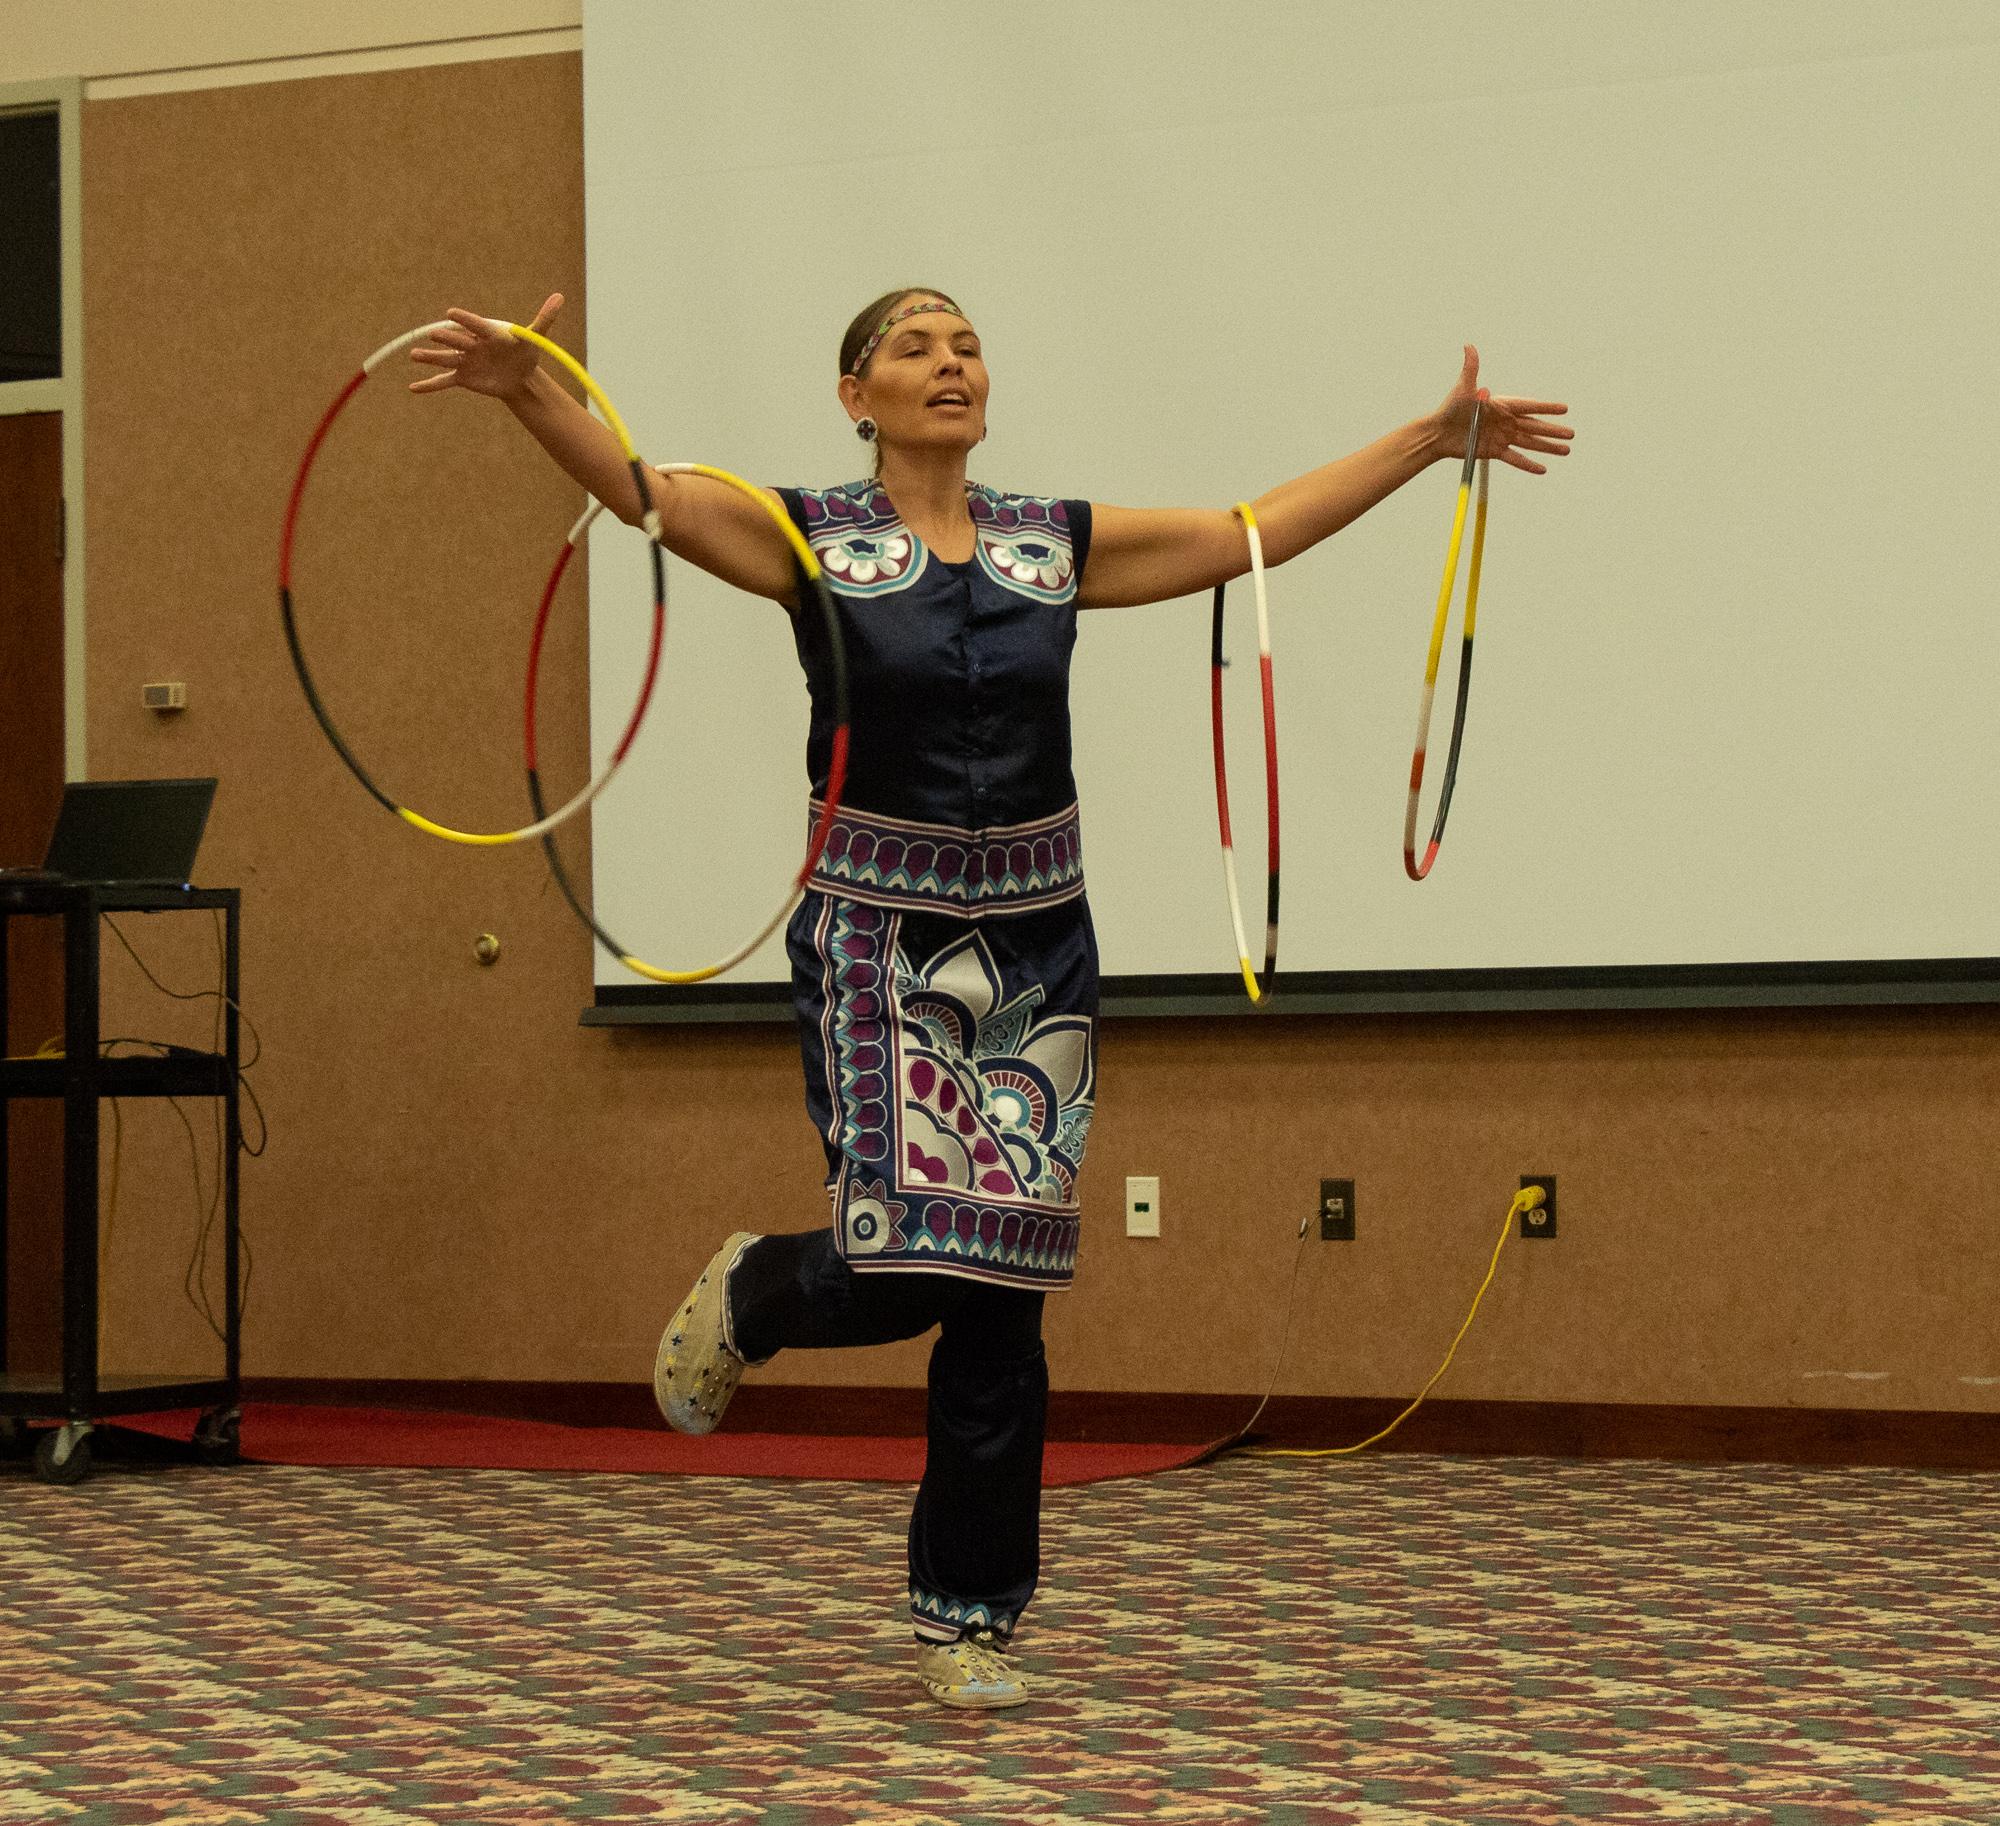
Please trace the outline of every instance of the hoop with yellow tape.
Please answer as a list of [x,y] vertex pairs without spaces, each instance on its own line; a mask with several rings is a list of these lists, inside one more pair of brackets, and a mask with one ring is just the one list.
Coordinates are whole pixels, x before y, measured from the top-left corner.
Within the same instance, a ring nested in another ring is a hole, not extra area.
[[[1476,457],[1481,417],[1486,396],[1483,390],[1474,404],[1446,564],[1431,635],[1411,770],[1403,840],[1404,866],[1412,881],[1425,880],[1438,856],[1452,799],[1465,724],[1488,503],[1488,461]],[[1478,491],[1453,724],[1437,811],[1428,844],[1420,861],[1416,852],[1416,833],[1430,719],[1437,676],[1460,555],[1475,464],[1478,472]]]
[[1216,585],[1213,595],[1211,659],[1212,732],[1218,818],[1228,903],[1242,981],[1253,1005],[1269,999],[1274,979],[1279,930],[1280,844],[1279,784],[1269,616],[1261,535],[1252,508],[1240,502],[1232,511],[1244,524],[1249,547],[1256,615],[1263,716],[1268,832],[1265,949],[1261,975],[1252,964],[1247,944],[1229,810],[1223,702],[1225,582]]
[[[347,768],[376,801],[418,830],[447,841],[474,846],[500,846],[545,836],[593,802],[622,764],[645,717],[655,685],[664,638],[666,606],[664,563],[657,543],[658,521],[641,463],[621,417],[597,383],[570,354],[536,331],[510,322],[498,326],[551,355],[575,377],[619,441],[637,490],[641,520],[648,532],[653,601],[651,645],[638,696],[621,735],[604,767],[584,788],[554,812],[544,814],[538,805],[536,822],[505,832],[470,832],[442,824],[400,803],[376,783],[337,728],[313,677],[300,639],[292,592],[294,554],[300,510],[319,453],[340,414],[374,371],[417,341],[455,327],[449,320],[423,325],[388,342],[371,354],[335,397],[314,430],[296,472],[283,521],[279,570],[279,598],[284,631],[294,668],[315,720]],[[546,594],[552,598],[561,565]]]
[[[576,915],[610,954],[634,973],[666,985],[691,985],[719,976],[745,960],[785,921],[810,879],[839,810],[847,768],[850,731],[846,657],[836,604],[815,554],[779,504],[753,484],[725,470],[695,462],[657,465],[660,475],[701,475],[743,493],[772,517],[788,541],[800,581],[800,612],[804,612],[808,593],[815,599],[825,623],[834,689],[834,728],[823,808],[810,829],[805,856],[776,911],[750,938],[717,962],[690,969],[669,969],[638,958],[610,935],[585,905],[571,882],[550,833],[543,835],[543,848],[557,886]],[[601,508],[593,504],[571,530],[544,591],[531,643],[525,705],[525,752],[530,803],[539,820],[544,808],[536,743],[536,712],[539,664],[551,606],[564,571],[581,538]],[[657,521],[649,530],[657,537]]]

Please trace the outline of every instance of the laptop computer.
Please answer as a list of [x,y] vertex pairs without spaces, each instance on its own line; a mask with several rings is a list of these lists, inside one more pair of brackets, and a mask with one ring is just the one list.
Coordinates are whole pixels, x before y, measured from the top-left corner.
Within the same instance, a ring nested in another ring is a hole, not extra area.
[[65,785],[59,814],[42,873],[78,883],[187,887],[217,785],[215,778],[154,780],[72,782]]

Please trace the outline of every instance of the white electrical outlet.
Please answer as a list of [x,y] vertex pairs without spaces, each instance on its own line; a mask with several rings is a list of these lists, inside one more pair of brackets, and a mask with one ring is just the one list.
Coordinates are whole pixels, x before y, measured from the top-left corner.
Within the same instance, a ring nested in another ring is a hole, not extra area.
[[1160,1182],[1157,1176],[1132,1177],[1126,1179],[1126,1234],[1131,1237],[1156,1237],[1160,1236]]

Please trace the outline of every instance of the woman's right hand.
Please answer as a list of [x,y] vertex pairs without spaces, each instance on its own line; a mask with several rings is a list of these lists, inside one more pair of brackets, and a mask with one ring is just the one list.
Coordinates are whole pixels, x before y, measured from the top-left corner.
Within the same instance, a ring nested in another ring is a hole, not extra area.
[[[502,400],[517,396],[530,385],[540,357],[535,346],[511,334],[498,322],[455,307],[446,313],[452,327],[437,329],[431,343],[411,347],[409,360],[444,371],[408,384],[412,393],[438,392],[455,387]],[[527,327],[544,335],[564,303],[561,293],[551,294]]]

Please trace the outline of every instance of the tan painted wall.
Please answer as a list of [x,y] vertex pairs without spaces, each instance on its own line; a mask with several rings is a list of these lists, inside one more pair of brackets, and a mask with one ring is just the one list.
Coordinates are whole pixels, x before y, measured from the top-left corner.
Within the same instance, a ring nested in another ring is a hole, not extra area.
[[[533,853],[474,853],[417,838],[363,796],[313,729],[284,657],[273,591],[279,510],[305,436],[339,380],[378,342],[455,302],[524,314],[553,286],[573,300],[559,329],[583,346],[580,60],[564,55],[93,103],[85,110],[91,771],[222,775],[202,875],[246,889],[246,996],[267,1048],[254,1077],[273,1122],[269,1154],[245,1168],[245,1219],[255,1250],[247,1368],[262,1375],[642,1379],[666,1308],[728,1228],[808,1228],[824,1213],[792,1037],[784,1030],[581,1031],[590,959]],[[1081,1287],[1050,1306],[1054,1374],[1062,1387],[1220,1391],[1259,1389],[1276,1350],[1296,1227],[1324,1172],[1359,1177],[1361,1243],[1308,1251],[1285,1390],[1329,1395],[1411,1393],[1438,1363],[1478,1287],[1518,1173],[1560,1174],[1562,1238],[1509,1249],[1442,1393],[1470,1397],[1993,1410],[2000,1402],[2000,1273],[1989,1125],[2000,1083],[2000,1013],[1979,1011],[1116,1023],[1104,1034],[1102,1102],[1084,1186],[1088,1238]],[[468,824],[519,818],[516,696],[529,613],[577,501],[500,412],[466,400],[408,402],[378,379],[330,446],[302,540],[299,604],[306,639],[355,742],[405,801]],[[109,1355],[129,1367],[194,1367],[205,1351],[179,1290],[193,1225],[187,1142],[170,1110],[130,1110],[109,1298]],[[543,739],[552,792],[585,765],[582,589],[570,583],[551,661]],[[772,1377],[855,1384],[918,1380],[923,1347],[786,1360]],[[180,1038],[206,1017],[171,1007],[117,965],[120,1031]],[[126,923],[173,987],[207,980],[203,933]],[[1122,1176],[1162,1175],[1165,1239],[1122,1237]],[[185,677],[194,707],[167,723],[138,708],[139,683]],[[489,929],[506,948],[490,972],[470,952]]]

